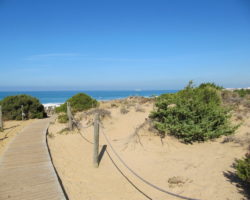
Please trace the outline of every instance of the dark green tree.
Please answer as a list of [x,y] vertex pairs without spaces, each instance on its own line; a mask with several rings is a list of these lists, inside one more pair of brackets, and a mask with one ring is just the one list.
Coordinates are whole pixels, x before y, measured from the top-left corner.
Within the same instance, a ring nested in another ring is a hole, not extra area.
[[22,112],[21,108],[23,105],[23,111],[25,115],[25,119],[42,118],[47,117],[46,113],[45,112],[44,107],[39,101],[37,98],[27,95],[19,95],[15,96],[9,96],[3,99],[0,103],[2,105],[3,113],[3,119],[6,120],[21,120],[22,118]]

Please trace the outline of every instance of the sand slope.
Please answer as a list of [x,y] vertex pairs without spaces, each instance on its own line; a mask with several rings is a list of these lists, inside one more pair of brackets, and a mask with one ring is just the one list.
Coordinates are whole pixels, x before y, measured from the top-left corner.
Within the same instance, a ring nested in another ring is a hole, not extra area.
[[[246,152],[246,145],[242,145],[234,142],[222,143],[223,137],[215,141],[190,145],[183,144],[171,137],[166,137],[161,141],[159,137],[150,132],[145,128],[139,132],[141,145],[137,137],[131,137],[136,127],[142,124],[148,116],[153,107],[152,103],[143,104],[143,108],[146,112],[136,112],[135,107],[131,106],[128,114],[120,114],[120,107],[116,107],[112,108],[108,102],[101,106],[111,111],[111,117],[103,120],[104,131],[110,139],[114,147],[127,164],[139,174],[149,181],[164,189],[177,194],[198,199],[211,200],[230,200],[247,199],[235,183],[230,182],[225,173],[234,172],[232,165],[235,159],[243,156]],[[67,192],[71,200],[78,200],[82,199],[91,200],[120,200],[124,199],[137,200],[149,199],[130,184],[116,168],[111,161],[105,152],[98,169],[92,168],[92,145],[85,141],[76,131],[72,134],[56,134],[66,126],[56,123],[50,126],[49,133],[54,137],[49,137],[49,145],[52,154],[53,160]],[[107,149],[114,161],[121,170],[140,190],[153,199],[179,199],[156,190],[146,185],[127,170],[115,156],[108,146]],[[238,137],[249,137],[250,120],[246,119],[244,123],[237,133]],[[92,140],[93,128],[91,127],[81,131],[87,139]],[[101,134],[101,144],[107,144]],[[83,118],[82,122],[83,124],[90,118]]]

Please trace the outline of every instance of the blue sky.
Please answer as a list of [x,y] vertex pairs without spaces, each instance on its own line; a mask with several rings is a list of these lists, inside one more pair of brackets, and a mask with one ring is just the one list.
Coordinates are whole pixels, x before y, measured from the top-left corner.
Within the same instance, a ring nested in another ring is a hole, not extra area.
[[0,90],[64,90],[75,89],[93,90],[158,89],[179,89],[184,87],[189,80],[194,80],[196,84],[210,81],[226,87],[250,87],[250,1],[246,0],[115,0],[65,1],[61,0],[0,0]]

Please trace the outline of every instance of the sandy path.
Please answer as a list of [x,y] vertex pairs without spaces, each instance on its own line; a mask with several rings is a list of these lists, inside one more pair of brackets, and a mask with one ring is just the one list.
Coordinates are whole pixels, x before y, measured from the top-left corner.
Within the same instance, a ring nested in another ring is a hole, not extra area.
[[[126,146],[129,137],[140,124],[144,122],[153,106],[149,105],[143,107],[147,112],[135,112],[135,108],[131,108],[129,113],[122,115],[119,108],[114,108],[110,109],[112,118],[103,120],[104,130],[110,139],[113,145],[127,164],[142,176],[151,182],[171,192],[194,198],[208,200],[212,199],[217,200],[229,200],[244,199],[244,195],[240,193],[240,189],[228,180],[224,174],[229,171],[234,172],[232,165],[235,159],[244,156],[247,147],[232,143],[221,144],[222,138],[216,141],[199,144],[185,145],[170,137],[167,137],[163,140],[164,146],[158,137],[151,134],[146,130],[140,131],[142,146],[132,141]],[[60,135],[55,133],[62,129],[63,125],[56,124],[50,127],[50,133],[55,134],[54,138],[49,139],[49,144],[55,165],[63,182],[70,199],[75,200],[85,199],[106,200],[129,199],[133,200],[148,199],[135,189],[118,171],[114,166],[107,155],[105,153],[98,169],[92,168],[92,145],[83,140],[79,134]],[[144,192],[153,199],[178,199],[151,188],[136,178],[117,160],[113,153],[111,155],[118,166],[130,180]],[[239,135],[245,134],[245,131],[249,130],[250,120],[248,120],[238,132]],[[177,184],[169,184],[167,180],[175,176],[179,177],[183,183]],[[92,127],[84,131],[84,135],[90,140],[92,140]],[[106,143],[101,135],[101,143],[106,145]],[[109,146],[107,151],[111,152]]]

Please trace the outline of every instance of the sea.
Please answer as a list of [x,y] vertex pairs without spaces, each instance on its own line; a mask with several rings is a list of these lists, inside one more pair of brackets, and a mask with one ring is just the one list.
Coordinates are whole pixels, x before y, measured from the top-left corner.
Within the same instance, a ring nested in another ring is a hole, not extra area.
[[146,90],[116,91],[82,91],[78,90],[80,91],[4,91],[0,92],[0,100],[8,96],[10,96],[24,94],[30,95],[34,97],[38,98],[43,105],[48,106],[59,105],[63,103],[68,99],[74,95],[81,92],[85,93],[96,99],[100,101],[112,100],[125,98],[131,96],[136,96],[149,97],[158,96],[165,93],[174,93],[178,91],[176,90]]

